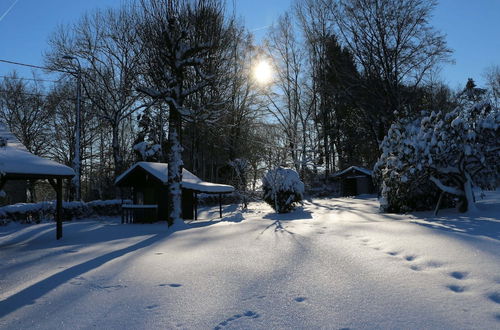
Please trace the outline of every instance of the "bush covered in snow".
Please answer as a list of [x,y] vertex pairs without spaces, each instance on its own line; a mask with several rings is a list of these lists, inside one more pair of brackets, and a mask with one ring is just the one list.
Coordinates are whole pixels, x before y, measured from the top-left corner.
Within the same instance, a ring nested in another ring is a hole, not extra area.
[[382,187],[381,198],[382,210],[398,212],[432,207],[437,202],[437,192],[446,192],[448,196],[458,197],[460,212],[475,209],[472,188],[493,189],[498,186],[500,177],[500,110],[485,99],[474,102],[463,101],[460,105],[450,112],[432,112],[414,120],[400,119],[393,124],[381,146],[382,153],[374,169],[375,175]]
[[[37,223],[49,220],[54,220],[56,204],[54,200],[48,202],[34,203],[21,203],[0,207],[0,223],[7,223],[11,221],[15,221],[25,223]],[[82,202],[63,202],[63,219],[66,220],[96,216],[111,216],[120,215],[122,200],[97,200],[86,203]]]
[[286,213],[294,209],[295,204],[302,201],[304,190],[304,183],[301,181],[297,172],[288,168],[279,167],[275,169],[267,172],[262,180],[264,193],[264,199],[277,213]]

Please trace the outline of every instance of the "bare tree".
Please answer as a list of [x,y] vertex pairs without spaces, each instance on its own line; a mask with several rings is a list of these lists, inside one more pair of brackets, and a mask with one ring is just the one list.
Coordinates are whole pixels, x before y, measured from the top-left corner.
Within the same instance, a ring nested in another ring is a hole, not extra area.
[[4,122],[12,132],[31,153],[42,156],[46,154],[50,148],[48,141],[51,132],[49,122],[50,124],[52,113],[46,108],[46,96],[41,82],[34,78],[34,82],[29,84],[24,80],[18,76],[14,71],[12,74],[4,78],[0,85],[0,120]]
[[277,24],[269,34],[267,42],[267,49],[271,58],[273,59],[277,77],[275,84],[275,89],[271,89],[265,93],[268,97],[269,105],[268,110],[280,125],[286,137],[286,147],[289,151],[289,155],[294,168],[298,171],[302,173],[305,168],[307,156],[306,136],[308,128],[307,125],[312,113],[309,106],[302,101],[305,99],[305,80],[304,73],[306,66],[304,62],[306,55],[297,37],[297,32],[294,27],[295,23],[290,13],[285,13],[279,20]]
[[[143,43],[144,56],[146,69],[145,83],[150,87],[143,86],[138,89],[157,102],[165,103],[169,109],[168,156],[168,224],[181,223],[181,185],[183,164],[182,159],[182,147],[180,138],[182,119],[193,117],[210,108],[210,97],[218,91],[211,91],[215,77],[203,69],[211,69],[205,65],[218,47],[225,29],[224,10],[220,2],[215,0],[181,1],[142,0],[141,4],[143,15],[140,30],[140,37]],[[199,104],[199,93],[205,96],[206,104]],[[211,118],[208,113],[205,118]]]
[[140,102],[141,96],[135,89],[140,77],[139,70],[140,59],[135,26],[137,22],[133,8],[124,6],[118,9],[98,10],[92,13],[84,15],[79,22],[71,26],[60,27],[52,36],[49,41],[52,49],[46,55],[46,61],[50,67],[76,72],[79,68],[76,61],[67,60],[69,57],[79,59],[83,77],[84,97],[90,100],[95,113],[102,122],[107,124],[111,132],[112,143],[111,144],[115,176],[119,175],[124,169],[123,148],[120,142],[121,128],[123,121],[129,119],[132,114],[144,106],[144,102]]
[[337,29],[342,41],[353,55],[356,63],[362,74],[362,79],[358,81],[365,97],[361,98],[358,93],[357,101],[360,107],[365,110],[366,121],[372,123],[372,133],[379,144],[385,135],[392,120],[392,115],[395,110],[399,110],[403,112],[415,95],[416,88],[421,84],[426,76],[442,61],[448,61],[451,51],[446,45],[445,36],[441,34],[430,26],[429,22],[432,12],[436,5],[436,1],[420,0],[338,0],[338,6],[332,7],[332,12],[336,22]]

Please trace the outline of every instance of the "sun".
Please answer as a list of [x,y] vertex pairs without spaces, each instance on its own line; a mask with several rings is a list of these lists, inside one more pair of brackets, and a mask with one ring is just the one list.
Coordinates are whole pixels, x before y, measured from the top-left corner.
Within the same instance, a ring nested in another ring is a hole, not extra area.
[[264,85],[268,84],[272,81],[273,77],[273,71],[272,67],[268,61],[266,60],[259,60],[255,65],[253,69],[253,77],[259,85]]

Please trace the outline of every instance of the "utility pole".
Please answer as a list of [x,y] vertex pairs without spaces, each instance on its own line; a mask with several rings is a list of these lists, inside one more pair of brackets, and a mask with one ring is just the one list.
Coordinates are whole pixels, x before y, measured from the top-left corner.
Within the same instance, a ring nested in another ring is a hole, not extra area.
[[71,60],[75,60],[77,64],[77,71],[75,72],[77,77],[77,92],[76,109],[75,132],[75,144],[74,149],[73,168],[75,172],[75,175],[72,180],[73,187],[75,188],[75,200],[80,201],[81,199],[81,156],[80,154],[81,146],[81,94],[82,72],[80,62],[77,57],[67,55],[62,57],[64,59]]

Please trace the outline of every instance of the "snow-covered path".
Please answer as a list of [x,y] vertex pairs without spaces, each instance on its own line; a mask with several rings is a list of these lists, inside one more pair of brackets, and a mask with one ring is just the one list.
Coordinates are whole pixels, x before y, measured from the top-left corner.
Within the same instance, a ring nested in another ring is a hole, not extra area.
[[164,224],[142,225],[120,225],[116,220],[80,221],[65,224],[65,235],[62,241],[55,242],[53,223],[25,227],[12,225],[0,229],[0,328],[13,329],[31,328],[184,329],[266,328],[385,329],[420,328],[491,329],[500,327],[500,205],[484,202],[478,206],[484,210],[476,219],[460,217],[453,211],[445,211],[442,217],[430,219],[428,213],[405,215],[382,215],[377,212],[378,203],[372,198],[357,199],[318,199],[306,202],[304,208],[286,215],[275,215],[266,205],[255,203],[247,213],[234,212],[222,221],[193,223],[190,229],[167,233]]

